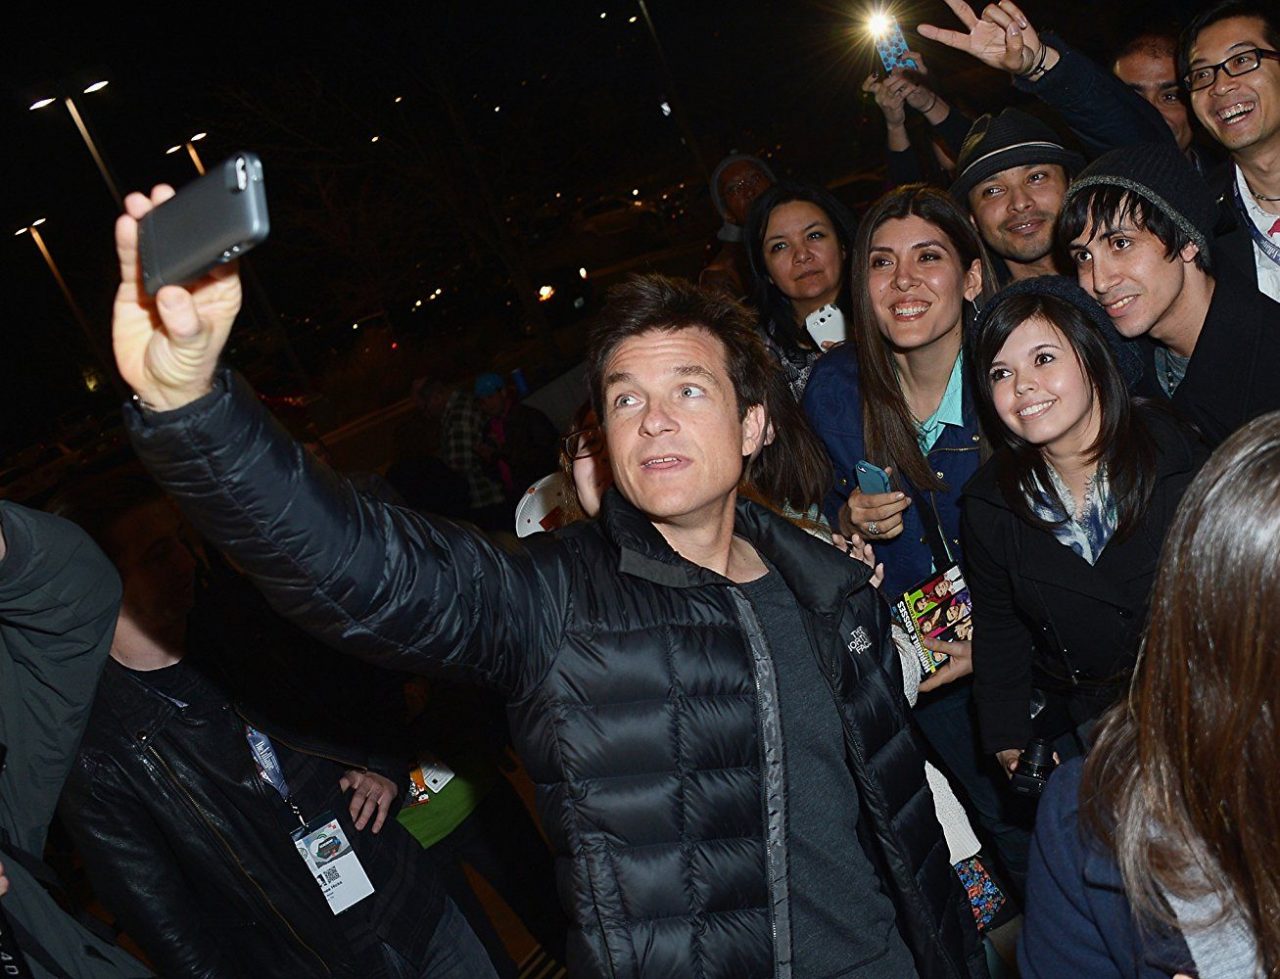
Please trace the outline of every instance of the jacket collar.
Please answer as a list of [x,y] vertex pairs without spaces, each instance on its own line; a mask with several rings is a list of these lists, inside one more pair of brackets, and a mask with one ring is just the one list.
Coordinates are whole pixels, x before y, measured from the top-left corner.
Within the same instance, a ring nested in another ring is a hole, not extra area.
[[[776,568],[801,605],[825,613],[837,612],[849,593],[868,582],[872,570],[834,546],[823,545],[787,519],[749,500],[737,499],[734,533],[746,539]],[[614,488],[605,493],[600,518],[605,535],[620,549],[618,571],[665,587],[686,588],[732,584],[726,578],[690,562],[673,550],[651,521]]]
[[155,735],[180,708],[172,701],[150,688],[114,659],[109,658],[102,674],[98,694],[98,701],[106,706],[127,740],[140,751],[150,744]]

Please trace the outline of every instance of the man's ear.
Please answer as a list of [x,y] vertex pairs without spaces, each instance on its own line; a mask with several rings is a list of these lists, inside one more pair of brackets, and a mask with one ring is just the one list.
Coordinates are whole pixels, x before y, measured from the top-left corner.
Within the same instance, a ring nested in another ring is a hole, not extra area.
[[752,455],[765,444],[765,439],[768,423],[765,410],[763,405],[757,404],[749,407],[743,419],[742,426],[742,453],[743,457]]
[[1192,264],[1200,253],[1200,247],[1193,242],[1189,242],[1179,251],[1179,256],[1184,263]]

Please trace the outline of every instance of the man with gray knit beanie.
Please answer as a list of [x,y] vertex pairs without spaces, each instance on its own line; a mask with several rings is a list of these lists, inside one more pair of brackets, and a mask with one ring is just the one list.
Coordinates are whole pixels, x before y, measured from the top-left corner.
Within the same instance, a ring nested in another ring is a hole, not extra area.
[[1280,336],[1280,306],[1259,291],[1245,271],[1211,252],[1217,208],[1213,196],[1182,154],[1171,144],[1137,144],[1107,153],[1081,171],[1068,190],[1058,226],[1058,240],[1065,243],[1076,269],[1079,284],[1102,304],[1121,336],[1140,340],[1144,362],[1144,393],[1165,395],[1215,446],[1253,417],[1280,407],[1280,386],[1266,356],[1271,341]]

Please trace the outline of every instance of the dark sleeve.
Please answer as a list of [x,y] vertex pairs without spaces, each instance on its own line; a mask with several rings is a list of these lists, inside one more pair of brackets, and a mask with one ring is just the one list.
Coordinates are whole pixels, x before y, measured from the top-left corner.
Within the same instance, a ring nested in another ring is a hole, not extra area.
[[1141,142],[1174,142],[1173,134],[1156,109],[1119,79],[1051,33],[1042,34],[1044,41],[1060,53],[1060,61],[1036,82],[1014,78],[1015,87],[1033,94],[1056,111],[1077,137],[1091,158],[1115,148]]
[[291,439],[266,411],[242,378],[222,370],[210,394],[175,411],[144,414],[134,406],[126,407],[126,424],[139,457],[203,535],[235,559],[277,611],[340,650],[388,668],[417,672],[432,668],[450,669],[519,697],[543,674],[558,643],[571,570],[563,545],[538,539],[507,552],[475,530],[399,508],[360,494]]
[[1085,843],[1079,832],[1078,797],[1082,760],[1074,759],[1054,772],[1040,801],[1030,855],[1025,915],[1019,950],[1019,963],[1023,979],[1058,979],[1065,976],[1087,976],[1091,979],[1120,979],[1135,973],[1119,971],[1103,929],[1127,927],[1127,915],[1122,912],[1114,921],[1096,921],[1084,872]]
[[[920,165],[914,146],[904,150],[886,150],[886,166],[888,183],[892,187],[925,181],[926,176]],[[958,157],[965,138],[973,122],[952,105],[946,117],[933,128],[933,132],[941,141],[953,159]]]
[[886,149],[886,173],[888,182],[891,187],[897,187],[907,184],[920,182],[925,179],[914,147],[910,146],[903,150]]
[[95,894],[111,912],[117,915],[125,932],[141,946],[159,975],[191,977],[198,979],[239,979],[243,974],[237,962],[228,959],[223,950],[224,934],[208,923],[206,914],[190,898],[190,885],[165,844],[163,831],[133,792],[119,786],[114,768],[108,762],[96,763],[82,756],[68,781],[62,805],[63,818],[80,854]]
[[1008,748],[1023,748],[1031,734],[1030,711],[1032,634],[1016,613],[1011,576],[1012,569],[1004,566],[993,547],[997,542],[985,537],[993,522],[974,520],[974,511],[979,508],[986,514],[990,508],[980,501],[966,497],[961,522],[962,547],[965,558],[964,573],[973,601],[974,637],[973,641],[974,697],[982,749],[990,754]]
[[0,824],[18,847],[36,855],[43,851],[46,829],[78,747],[99,676],[108,655],[120,599],[120,582],[113,566],[81,530],[70,522],[10,503],[0,502],[6,553],[0,564],[0,742],[8,746],[7,764],[0,776]]
[[[802,407],[814,430],[821,440],[832,467],[827,491],[821,503],[822,512],[833,530],[838,531],[840,511],[852,490],[842,486],[840,471],[842,467],[839,460],[844,451],[843,446],[836,444],[836,434],[831,429],[830,419],[836,415],[830,403],[833,398],[840,398],[838,375],[827,358],[820,358],[815,365],[802,396]],[[852,464],[847,470],[852,474]]]
[[933,128],[953,158],[958,158],[965,139],[973,124],[973,120],[953,106],[947,116]]

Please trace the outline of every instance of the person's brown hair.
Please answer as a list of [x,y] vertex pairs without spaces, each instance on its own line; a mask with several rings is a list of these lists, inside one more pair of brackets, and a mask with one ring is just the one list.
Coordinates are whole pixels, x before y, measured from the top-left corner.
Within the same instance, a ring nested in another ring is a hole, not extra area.
[[813,431],[805,414],[795,399],[782,372],[776,369],[769,373],[765,407],[768,423],[772,426],[774,437],[745,466],[742,483],[755,490],[759,501],[777,507],[787,506],[801,514],[821,503],[832,480],[832,466],[822,442]]
[[953,246],[965,271],[977,260],[982,264],[982,300],[994,294],[995,275],[987,252],[967,215],[946,192],[922,184],[904,185],[881,197],[868,211],[859,226],[851,262],[855,317],[853,335],[858,361],[866,458],[883,467],[891,465],[920,491],[948,489],[919,449],[916,421],[902,391],[889,347],[879,330],[867,280],[872,242],[876,232],[886,221],[916,216],[936,226]]
[[736,396],[740,417],[744,417],[751,406],[765,404],[770,371],[776,370],[776,362],[755,329],[752,315],[737,303],[683,280],[656,275],[637,275],[610,289],[592,332],[587,358],[591,403],[603,425],[607,415],[603,402],[606,366],[615,349],[627,339],[653,331],[674,332],[694,328],[703,328],[719,339],[724,346],[726,368]]
[[1250,926],[1266,976],[1280,977],[1280,684],[1280,442],[1280,411],[1256,419],[1221,445],[1189,487],[1165,539],[1145,640],[1128,699],[1109,713],[1085,765],[1080,793],[1084,825],[1115,854],[1132,907],[1145,919],[1174,924],[1161,892],[1192,899],[1213,891]]

